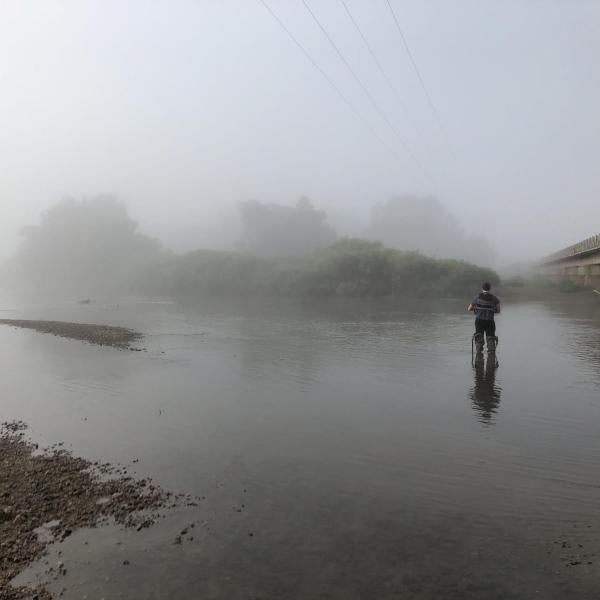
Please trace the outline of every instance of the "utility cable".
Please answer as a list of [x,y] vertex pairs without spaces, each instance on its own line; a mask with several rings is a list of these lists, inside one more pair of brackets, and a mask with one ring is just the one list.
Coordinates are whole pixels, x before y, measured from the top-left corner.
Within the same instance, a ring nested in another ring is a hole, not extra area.
[[265,0],[259,0],[259,1],[300,50],[313,66],[334,90],[338,96],[351,111],[363,124],[371,133],[396,159],[400,158],[396,150],[389,145],[376,131],[348,99],[322,68],[318,63],[271,8]]
[[423,135],[421,130],[411,116],[402,97],[385,70],[381,62],[378,58],[367,39],[350,10],[345,0],[340,0],[340,1],[362,40],[364,44],[390,89],[398,101],[400,106],[406,117],[411,123],[417,132],[422,142],[423,140]]
[[441,131],[445,138],[453,155],[456,158],[453,145],[447,133],[435,104],[434,104],[412,54],[409,47],[395,12],[391,4],[390,0],[385,0],[388,6],[402,41],[405,50],[420,83],[422,89],[427,99],[429,105]]
[[431,180],[431,178],[414,154],[400,135],[389,119],[381,109],[372,95],[356,73],[326,30],[309,6],[306,0],[302,0],[302,2],[309,13],[341,60],[350,72],[355,80],[364,92],[378,113],[386,123],[407,153],[425,175]]
[[378,141],[397,157],[399,157],[395,150],[388,145],[378,134],[375,130],[353,105],[312,56],[293,34],[285,24],[270,7],[265,0],[258,0],[270,14],[273,18],[287,34],[294,43],[301,51],[313,66],[334,90],[339,97],[348,107],[355,116],[365,125]]

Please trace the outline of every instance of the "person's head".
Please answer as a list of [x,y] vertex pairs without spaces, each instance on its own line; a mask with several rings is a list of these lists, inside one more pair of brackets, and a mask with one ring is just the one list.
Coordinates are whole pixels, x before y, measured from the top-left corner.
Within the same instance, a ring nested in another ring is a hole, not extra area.
[[491,289],[491,284],[488,282],[484,282],[482,285],[482,291],[486,293],[489,293]]

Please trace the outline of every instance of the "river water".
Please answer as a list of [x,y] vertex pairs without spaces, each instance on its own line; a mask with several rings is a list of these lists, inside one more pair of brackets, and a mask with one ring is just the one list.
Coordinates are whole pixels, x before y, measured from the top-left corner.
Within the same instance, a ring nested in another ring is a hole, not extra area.
[[[129,326],[144,333],[143,352],[120,351],[7,327],[0,328],[1,420],[22,419],[30,424],[30,437],[43,444],[61,441],[82,457],[130,465],[139,476],[149,476],[167,489],[205,496],[198,506],[172,511],[157,525],[141,532],[123,531],[111,526],[76,533],[51,551],[48,561],[63,560],[68,574],[48,586],[64,598],[309,600],[314,599],[597,599],[600,595],[600,301],[586,297],[570,303],[507,303],[498,321],[498,369],[490,362],[474,368],[471,363],[472,319],[457,302],[384,303],[320,302],[311,304],[206,302],[192,305],[145,301],[0,311],[0,317],[66,320]],[[181,529],[194,522],[193,540],[172,544]],[[30,569],[22,579],[43,581],[43,563]]]

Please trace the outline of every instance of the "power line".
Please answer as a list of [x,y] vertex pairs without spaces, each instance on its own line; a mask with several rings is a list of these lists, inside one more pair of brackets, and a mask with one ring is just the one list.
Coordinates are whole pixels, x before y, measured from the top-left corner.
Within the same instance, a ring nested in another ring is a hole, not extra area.
[[369,130],[379,142],[397,157],[399,157],[395,150],[388,145],[377,133],[375,130],[346,97],[335,83],[331,79],[312,56],[292,33],[285,24],[270,7],[265,0],[259,0],[260,2],[305,56],[314,67],[334,90],[341,99],[349,108],[352,112]]
[[402,97],[395,86],[369,43],[360,27],[351,12],[345,0],[340,0],[340,1],[353,24],[360,36],[364,44],[374,61],[386,82],[398,101],[406,117],[412,124],[422,140],[423,140],[423,133],[411,117]]
[[454,150],[453,145],[447,133],[437,109],[434,104],[419,70],[404,35],[398,19],[392,6],[390,0],[386,0],[388,6],[402,41],[404,47],[415,72],[435,118],[448,144],[453,155],[454,155]]
[[305,0],[302,0],[302,2],[309,13],[339,57],[350,72],[355,80],[367,96],[378,113],[386,123],[408,154],[421,170],[427,175],[428,179],[431,179],[419,161],[410,149],[386,115],[381,109],[372,95],[358,76],[333,40]]

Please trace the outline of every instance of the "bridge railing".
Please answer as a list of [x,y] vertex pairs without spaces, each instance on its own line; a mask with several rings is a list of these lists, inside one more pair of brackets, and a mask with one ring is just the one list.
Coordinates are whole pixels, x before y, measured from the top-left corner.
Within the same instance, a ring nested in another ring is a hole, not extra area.
[[543,264],[556,262],[581,255],[600,250],[600,233],[584,240],[554,253],[543,258],[540,262]]

